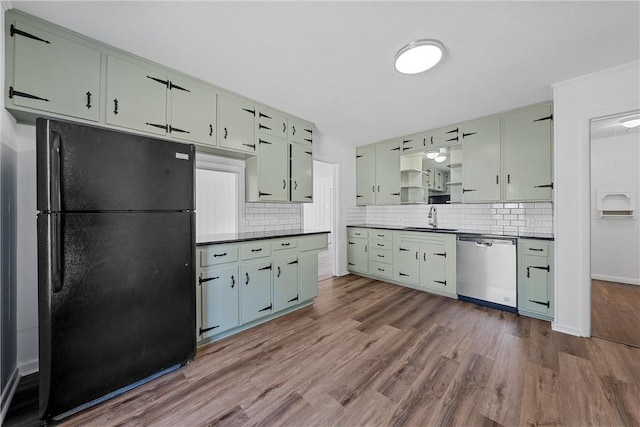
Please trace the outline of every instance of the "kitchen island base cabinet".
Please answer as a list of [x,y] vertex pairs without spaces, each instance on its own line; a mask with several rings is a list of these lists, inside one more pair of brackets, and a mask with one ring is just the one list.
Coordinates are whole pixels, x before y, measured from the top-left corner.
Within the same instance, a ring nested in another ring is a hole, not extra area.
[[197,341],[201,344],[221,339],[311,304],[318,293],[318,252],[328,247],[328,233],[307,233],[293,236],[270,236],[266,238],[241,242],[224,241],[219,244],[200,244],[198,248],[197,315]]
[[522,239],[518,240],[518,310],[520,314],[545,320],[554,320],[554,302],[553,263],[554,243],[550,241]]

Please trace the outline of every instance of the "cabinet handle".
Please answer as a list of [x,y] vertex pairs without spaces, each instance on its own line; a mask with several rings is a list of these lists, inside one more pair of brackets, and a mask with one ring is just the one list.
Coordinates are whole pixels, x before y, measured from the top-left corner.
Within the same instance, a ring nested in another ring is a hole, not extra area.
[[459,128],[456,128],[452,130],[446,132],[446,134],[454,133],[458,133],[459,132]]
[[169,129],[169,133],[175,132],[184,133],[190,133],[190,131],[188,131],[178,128],[172,127],[170,124],[168,127]]
[[383,247],[386,245],[378,243],[377,242],[377,246],[379,247]]
[[245,109],[247,108],[243,108],[241,109],[251,114],[255,117],[255,110]]
[[277,277],[280,277],[281,273],[281,269],[280,266],[278,266],[277,271]]
[[249,284],[249,280],[250,280],[248,272],[244,274],[246,274],[246,279],[245,284],[247,285]]
[[463,193],[477,191],[476,189],[467,189],[463,188]]
[[540,252],[544,250],[541,248],[530,248],[532,247],[528,248],[531,251],[537,251],[537,252],[539,251]]
[[272,143],[261,139],[260,137],[259,140],[259,144],[265,144],[272,145]]
[[216,257],[225,256],[228,254],[226,253],[222,253],[220,254],[214,254],[213,257]]
[[152,77],[148,75],[146,77],[152,80],[162,84],[166,87],[169,88],[169,82],[168,80],[164,80],[154,77]]
[[286,123],[283,123],[283,131],[281,132],[286,133],[286,127],[287,129]]
[[201,335],[205,333],[214,329],[218,328],[221,325],[217,325],[212,327],[206,328],[199,328],[199,334]]
[[91,92],[89,91],[86,93],[87,97],[87,102],[86,106],[89,110],[91,107]]
[[420,259],[418,257],[418,251],[416,251],[416,260]]
[[226,127],[224,129],[224,139],[226,140],[228,136],[228,131]]
[[369,252],[368,251],[368,245],[365,245],[365,253]]
[[272,268],[272,264],[270,263],[269,265],[258,269],[260,270],[258,271],[271,270]]
[[258,252],[262,251],[262,248],[257,248],[259,249],[251,249],[251,252]]
[[423,147],[426,147],[426,138],[423,138]]
[[38,96],[18,91],[14,90],[12,86],[11,86],[9,90],[9,98],[11,99],[15,96],[23,97],[36,100],[40,100],[44,101],[49,102],[49,100]]
[[297,182],[298,181],[294,180],[294,190],[297,190]]
[[114,99],[114,112],[113,110],[114,115],[117,115],[118,113],[118,100],[116,99]]
[[545,302],[538,301],[534,300],[529,300],[529,302],[530,302],[546,306],[548,308],[550,307],[550,303],[549,301]]
[[272,130],[272,129],[266,126],[261,124],[260,122],[259,124],[259,130],[261,129]]
[[242,145],[253,149],[255,152],[255,146],[256,148],[255,144],[249,144],[243,143]]
[[233,289],[235,285],[235,278],[233,274],[231,277],[232,284],[231,282],[231,288]]
[[446,279],[445,281],[433,280],[435,283],[444,284],[442,285],[446,286]]
[[375,186],[376,185],[372,186],[372,192],[376,193],[375,192]]
[[292,135],[294,135],[295,137],[296,129],[294,125],[293,124],[292,127]]
[[496,184],[499,184],[499,175],[496,175]]
[[289,302],[297,301],[299,300],[299,296],[297,295],[296,297],[291,299],[286,302],[290,303]]
[[433,253],[433,255],[437,256],[441,256],[445,258],[447,257],[447,256],[446,252],[442,253]]
[[170,90],[175,89],[181,90],[187,92],[191,92],[190,90],[177,85],[170,81],[167,83],[169,84],[169,88]]
[[553,120],[553,114],[551,114],[551,115],[534,120],[533,121],[534,123],[537,122],[549,120]]
[[380,192],[380,185],[377,186],[377,191]]
[[384,238],[386,236],[383,234],[377,234],[378,237]]
[[471,136],[477,134],[476,132],[471,132],[473,133],[463,133],[463,136],[462,134],[463,139],[466,137]]
[[286,189],[286,180],[283,179],[283,189]]
[[166,133],[168,130],[168,125],[164,124],[165,125],[159,124],[158,124],[146,122],[145,124],[149,126],[164,129]]
[[376,255],[381,258],[385,258],[385,256],[380,254]]
[[259,197],[266,196],[270,196],[273,194],[271,193],[267,193],[259,191],[259,194],[258,192]]
[[260,310],[257,311],[260,312],[267,311],[272,309],[272,304],[268,305],[270,306],[264,308]]
[[286,247],[286,246],[290,246],[290,243],[281,243],[281,246]]
[[433,142],[433,136],[431,136],[430,139],[430,143],[432,146]]
[[553,189],[554,187],[553,188],[553,183],[549,184],[541,185],[534,186],[534,188],[549,188]]
[[213,132],[213,128],[212,124],[209,124],[210,131],[209,132],[209,136],[212,136]]
[[426,258],[426,253],[427,252],[423,253],[423,261],[426,262],[427,261]]
[[288,263],[286,264],[289,265],[298,264],[298,259],[295,259],[295,260]]
[[507,184],[510,184],[511,183],[510,174],[507,174]]
[[378,271],[384,272],[386,270],[382,268],[377,268]]
[[19,35],[38,41],[40,41],[47,44],[51,44],[50,42],[46,40],[31,34],[18,29],[12,24],[10,27],[10,35],[12,38],[15,34]]

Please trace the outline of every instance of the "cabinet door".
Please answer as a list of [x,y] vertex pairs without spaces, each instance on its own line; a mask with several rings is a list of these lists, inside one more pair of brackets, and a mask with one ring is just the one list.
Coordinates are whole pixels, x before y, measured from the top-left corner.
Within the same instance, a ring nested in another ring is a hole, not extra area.
[[211,145],[216,145],[216,131],[215,127],[216,113],[216,93],[191,84],[185,81],[172,79],[170,84],[171,108],[170,133],[174,138]]
[[460,129],[458,125],[453,125],[446,127],[432,130],[428,132],[426,144],[426,149],[437,148],[458,143],[461,141],[461,134]]
[[366,273],[368,272],[368,239],[363,239],[353,238],[349,237],[347,242],[348,270],[357,272]]
[[460,125],[461,138],[463,142],[463,166],[462,170],[463,202],[500,201],[500,168],[501,164],[500,151],[500,118],[496,117],[467,123]]
[[401,241],[398,245],[394,258],[394,279],[398,281],[417,285],[420,281],[420,264],[419,260],[420,246],[418,243]]
[[318,294],[318,253],[314,251],[309,252],[304,252],[299,255],[299,277],[298,282],[299,302],[303,302],[315,298]]
[[255,110],[254,106],[243,101],[225,96],[219,94],[218,99],[218,142],[220,147],[228,148],[244,152],[255,153],[256,149],[254,128]]
[[106,122],[113,125],[164,135],[168,132],[166,106],[168,82],[167,77],[154,70],[149,69],[112,55],[107,55],[107,79]]
[[244,324],[273,313],[271,293],[271,288],[272,264],[270,259],[263,260],[245,264],[240,266],[240,278],[241,316],[241,323]]
[[94,121],[99,121],[100,72],[101,54],[98,50],[36,28],[17,20],[9,29],[8,43],[14,42],[13,73],[12,85],[7,89],[13,105],[37,109]]
[[[505,199],[510,201],[515,200],[552,200],[552,109],[551,105],[544,105],[536,108],[503,116],[503,135],[504,143],[506,190]],[[468,167],[464,163],[464,168]]]
[[236,266],[225,268],[219,268],[201,273],[200,281],[201,295],[201,327],[199,331],[199,339],[203,339],[230,329],[239,325],[239,302],[238,269]]
[[547,316],[552,315],[550,311],[551,304],[551,300],[549,292],[550,288],[549,284],[550,278],[550,269],[547,257],[543,257],[528,255],[524,255],[523,270],[521,276],[523,282],[520,308]]
[[375,144],[375,166],[376,204],[400,204],[400,145],[398,139]]
[[401,150],[403,154],[410,154],[414,153],[423,152],[427,150],[427,133],[425,132],[407,136],[400,139],[401,146]]
[[290,147],[291,196],[290,200],[294,202],[313,202],[313,165],[312,148],[307,145],[291,142]]
[[274,291],[273,299],[274,311],[276,312],[295,305],[299,304],[298,281],[298,276],[299,260],[297,256],[287,258],[274,261],[273,282],[274,286],[273,293]]
[[258,109],[257,126],[258,132],[282,138],[287,140],[288,134],[288,116],[263,107]]
[[302,121],[295,119],[289,119],[289,139],[292,141],[305,144],[313,144],[313,127],[311,123]]
[[420,244],[420,254],[420,284],[425,287],[446,291],[447,289],[446,272],[446,249],[441,246],[425,244]]
[[259,137],[258,144],[258,167],[259,171],[258,184],[259,189],[258,198],[261,201],[288,201],[288,141],[264,135]]
[[375,145],[370,145],[356,148],[356,205],[370,205],[374,204],[376,199],[375,186],[375,181],[376,177],[375,172]]

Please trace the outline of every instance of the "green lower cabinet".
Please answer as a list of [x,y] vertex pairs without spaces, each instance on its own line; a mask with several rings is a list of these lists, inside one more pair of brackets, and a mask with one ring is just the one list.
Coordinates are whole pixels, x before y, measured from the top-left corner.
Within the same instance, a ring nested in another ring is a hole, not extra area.
[[521,239],[518,243],[518,310],[520,314],[547,320],[553,320],[554,316],[553,254],[554,246],[553,242],[546,241]]
[[273,311],[276,312],[299,304],[298,281],[298,277],[299,261],[298,256],[294,256],[282,259],[274,260],[273,269]]
[[446,249],[442,246],[422,244],[420,246],[420,285],[429,288],[437,289],[444,292],[447,291],[447,283],[446,270],[447,254]]
[[[310,252],[303,252],[298,256],[299,264],[298,291],[299,302],[303,302],[315,298],[318,294],[318,252],[314,251]],[[325,249],[326,247],[326,237],[325,239]]]
[[367,273],[369,261],[368,256],[368,240],[366,239],[348,237],[347,243],[348,271]]
[[240,280],[241,320],[242,324],[248,323],[255,320],[273,313],[273,308],[271,290],[273,265],[270,258],[243,264],[240,267]]
[[201,320],[198,335],[199,340],[224,332],[239,325],[239,300],[238,267],[236,266],[213,270],[203,271],[198,280],[201,294],[199,311]]
[[420,263],[419,259],[420,249],[420,243],[401,241],[396,246],[394,257],[394,279],[401,282],[417,285],[420,283]]

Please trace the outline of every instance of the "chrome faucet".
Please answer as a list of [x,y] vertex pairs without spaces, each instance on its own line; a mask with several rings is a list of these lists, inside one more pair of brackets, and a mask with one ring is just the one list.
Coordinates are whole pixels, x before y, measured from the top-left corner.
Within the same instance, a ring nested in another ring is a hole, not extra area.
[[435,207],[431,206],[427,217],[428,221],[428,225],[434,228],[434,229],[437,228],[437,212]]

